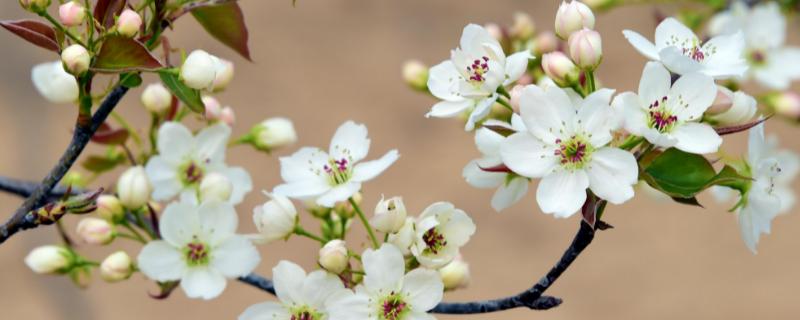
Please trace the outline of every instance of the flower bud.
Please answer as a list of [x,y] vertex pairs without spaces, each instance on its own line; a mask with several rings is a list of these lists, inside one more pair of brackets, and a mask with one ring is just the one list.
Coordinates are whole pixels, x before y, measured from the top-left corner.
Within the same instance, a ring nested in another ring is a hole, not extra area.
[[141,102],[148,111],[157,115],[163,115],[169,110],[172,104],[172,93],[160,83],[154,83],[147,86],[143,92],[141,98]]
[[319,264],[328,271],[334,274],[339,274],[347,268],[349,259],[345,241],[340,240],[332,240],[325,244],[319,251]]
[[416,60],[408,60],[403,65],[402,73],[404,81],[413,89],[423,91],[427,90],[428,75],[428,67],[420,61]]
[[106,220],[98,218],[89,217],[81,220],[77,225],[76,232],[85,243],[93,245],[104,245],[113,241],[115,237],[115,232],[113,226]]
[[233,126],[235,123],[236,119],[234,110],[230,107],[227,107],[227,106],[222,109],[220,113],[219,120],[228,125],[229,126]]
[[136,166],[130,168],[121,175],[117,184],[117,194],[122,205],[130,209],[137,209],[147,204],[151,194],[152,188],[149,182],[144,169],[142,166]]
[[384,233],[394,233],[399,231],[404,224],[407,216],[407,212],[401,197],[393,197],[385,200],[382,198],[375,207],[375,214],[370,221],[373,227],[377,230]]
[[466,287],[470,282],[470,275],[469,266],[459,255],[452,261],[438,270],[444,285],[445,290],[453,290]]
[[120,201],[116,196],[103,194],[99,196],[96,200],[96,208],[95,213],[101,218],[107,221],[112,222],[117,222],[122,220],[125,214],[124,209]]
[[599,65],[602,60],[602,43],[600,34],[596,31],[585,28],[571,34],[568,41],[569,51],[573,61],[582,69],[593,71]]
[[268,151],[287,146],[296,142],[298,138],[295,130],[292,121],[286,118],[280,117],[273,117],[265,120],[251,129],[252,142],[255,147],[260,150]]
[[83,23],[85,16],[86,11],[84,7],[76,1],[71,1],[64,4],[59,7],[59,17],[62,24],[69,27],[77,26]]
[[542,66],[547,76],[560,86],[568,86],[578,80],[579,74],[579,69],[565,54],[559,51],[555,51],[547,54],[544,54],[542,58]]
[[555,23],[555,31],[558,36],[563,39],[568,39],[573,32],[580,30],[584,28],[593,29],[595,24],[595,18],[593,13],[589,7],[577,0],[573,0],[568,3],[565,1],[560,5],[556,14]]
[[558,46],[558,40],[555,34],[550,31],[544,31],[538,35],[534,40],[533,50],[537,55],[541,55],[552,52],[556,50]]
[[403,225],[398,232],[389,235],[388,242],[394,245],[405,255],[410,254],[410,248],[414,241],[415,235],[415,222],[413,217],[407,217]]
[[213,56],[202,50],[195,50],[188,56],[180,70],[180,76],[183,81],[188,87],[199,90],[206,89],[212,86],[216,77],[216,64]]
[[757,103],[754,98],[741,91],[733,92],[726,88],[718,85],[717,97],[712,105],[705,113],[711,121],[721,125],[727,125],[740,124],[748,121],[754,117],[757,110]]
[[534,36],[535,30],[535,25],[533,20],[528,14],[521,12],[515,12],[513,16],[513,23],[509,30],[511,37],[521,40],[525,40],[529,39]]
[[79,89],[77,81],[74,76],[68,73],[64,68],[64,64],[59,60],[54,62],[39,64],[32,69],[32,80],[35,87],[40,94],[51,103],[71,103],[76,101],[79,96]]
[[117,251],[105,258],[100,265],[100,270],[102,279],[108,282],[116,282],[128,279],[134,273],[134,266],[130,257],[125,251]]
[[509,91],[510,97],[509,102],[514,109],[516,110],[520,110],[520,101],[525,85],[519,84],[517,84],[512,88],[510,92]]
[[213,172],[204,176],[199,187],[199,193],[200,197],[203,201],[210,200],[216,200],[224,202],[228,201],[234,187],[228,177],[220,173]]
[[20,5],[25,9],[31,12],[37,13],[41,12],[46,11],[49,6],[50,6],[51,2],[50,0],[19,0]]
[[74,75],[78,76],[86,72],[89,68],[91,60],[91,57],[88,51],[82,46],[78,44],[74,44],[63,50],[61,56],[65,70]]
[[40,274],[61,273],[70,267],[72,254],[64,247],[52,245],[47,245],[45,246],[37,247],[28,254],[24,260],[27,266],[36,273]]
[[205,95],[201,99],[204,104],[205,108],[205,116],[206,120],[211,121],[216,121],[220,118],[222,111],[222,107],[219,101],[215,98],[211,96]]
[[141,27],[142,23],[142,18],[137,12],[130,9],[126,9],[119,15],[116,26],[118,33],[124,36],[128,37],[132,37],[138,33]]
[[498,25],[494,23],[487,23],[484,27],[484,28],[490,36],[498,41],[503,41],[504,36],[502,28]]
[[297,222],[297,213],[296,209],[290,200],[283,196],[268,194],[272,199],[264,204],[255,208],[253,218],[262,240],[265,244],[279,239],[286,239],[294,232]]
[[213,56],[212,57],[215,63],[215,77],[212,84],[212,91],[222,91],[229,85],[233,78],[234,74],[234,64],[230,61]]
[[769,102],[777,113],[784,116],[796,119],[800,118],[800,95],[794,92],[783,92],[774,96],[769,99]]

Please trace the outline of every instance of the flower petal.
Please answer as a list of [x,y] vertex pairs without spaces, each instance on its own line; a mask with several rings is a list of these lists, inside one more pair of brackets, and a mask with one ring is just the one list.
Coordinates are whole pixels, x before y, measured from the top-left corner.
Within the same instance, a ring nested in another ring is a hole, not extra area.
[[668,47],[659,51],[660,59],[663,64],[671,71],[676,74],[683,75],[695,72],[700,72],[704,71],[703,65],[683,54],[680,48],[676,47]]
[[328,312],[329,319],[376,319],[372,317],[373,305],[370,304],[371,298],[367,295],[363,293],[355,293],[350,290],[343,290],[330,297],[330,298],[326,303],[326,308]]
[[540,182],[537,191],[537,202],[544,213],[553,214],[558,218],[565,218],[571,216],[580,209],[586,198],[586,190],[589,186],[589,180],[587,174],[581,170],[570,171],[566,170],[558,170],[542,178]]
[[538,138],[548,143],[554,143],[555,140],[563,136],[569,135],[573,132],[569,126],[575,113],[575,108],[564,90],[558,87],[552,86],[539,87],[534,85],[529,85],[524,88],[520,97],[520,102],[521,116],[526,126],[531,133]]
[[527,69],[528,64],[530,59],[534,59],[534,57],[530,54],[529,50],[525,50],[513,54],[508,57],[506,61],[505,70],[505,74],[506,78],[503,84],[505,86],[514,82],[518,80],[524,73]]
[[357,124],[352,121],[347,121],[338,128],[333,137],[329,149],[329,153],[332,158],[337,159],[348,159],[352,164],[361,160],[369,153],[370,141],[368,137],[367,127],[362,124]]
[[276,294],[283,304],[290,305],[294,303],[300,304],[304,303],[302,296],[303,283],[306,278],[306,272],[298,265],[289,261],[281,260],[272,270]]
[[361,183],[359,182],[350,181],[350,182],[336,186],[331,189],[317,198],[316,203],[321,206],[331,208],[338,202],[346,201],[347,199],[351,197],[358,192],[361,188]]
[[703,73],[718,79],[726,79],[732,77],[742,77],[748,68],[748,63],[744,56],[745,43],[743,33],[740,31],[729,35],[723,35],[715,37],[706,42],[702,47],[703,51],[709,53],[703,61],[704,67]]
[[319,196],[329,191],[333,188],[327,181],[319,179],[315,179],[313,180],[307,180],[297,181],[279,185],[274,188],[273,193],[277,195],[294,198],[302,200],[308,200]]
[[461,100],[451,101],[441,101],[435,104],[429,112],[424,117],[429,117],[446,118],[455,117],[460,115],[466,111],[472,106],[474,102],[472,100],[462,99]]
[[589,138],[591,144],[596,148],[606,145],[612,140],[611,131],[613,124],[613,111],[609,104],[614,91],[610,89],[601,89],[588,96],[581,104],[577,114],[575,126],[576,130],[582,129]]
[[198,208],[190,204],[183,202],[173,202],[166,207],[161,217],[160,224],[160,231],[162,238],[173,246],[180,248],[191,242],[193,237],[200,228],[198,215],[197,212]]
[[157,147],[160,155],[168,162],[174,165],[178,165],[187,160],[186,157],[191,153],[194,146],[194,139],[191,131],[181,123],[175,122],[166,122],[159,128],[158,135]]
[[79,88],[78,83],[75,77],[65,71],[62,61],[53,61],[55,62],[44,63],[37,65],[32,69],[31,78],[35,88],[45,99],[52,103],[60,104],[73,103],[79,98]]
[[468,53],[479,57],[485,55],[482,53],[486,52],[485,45],[493,46],[499,48],[501,47],[498,41],[488,33],[486,29],[479,25],[475,24],[469,24],[463,29],[460,41],[460,48]]
[[219,123],[218,124],[208,127],[200,131],[195,139],[196,143],[195,160],[202,162],[220,163],[224,162],[226,149],[231,132],[230,128],[227,124]]
[[238,216],[233,206],[230,203],[213,200],[205,201],[198,207],[197,213],[200,229],[205,241],[208,241],[213,246],[218,244],[234,235],[238,225]]
[[447,101],[465,101],[459,94],[459,84],[461,77],[454,64],[450,60],[446,60],[432,67],[429,71],[427,86],[432,95],[440,99]]
[[156,281],[170,281],[179,280],[182,276],[186,267],[181,251],[171,245],[165,241],[161,240],[156,240],[150,242],[144,246],[137,259],[139,269],[149,278]]
[[241,167],[229,167],[222,170],[232,184],[232,190],[228,202],[234,205],[241,203],[246,195],[253,189],[252,179],[247,171]]
[[661,102],[662,98],[667,96],[670,92],[671,83],[671,77],[669,72],[661,63],[655,62],[648,62],[643,71],[638,87],[639,107],[643,109],[648,109],[649,105],[657,101]]
[[517,174],[531,178],[539,178],[551,172],[556,165],[558,165],[558,160],[554,153],[555,151],[554,147],[546,145],[540,141],[528,132],[522,132],[510,135],[501,146],[500,154],[504,164]]
[[443,283],[438,273],[433,270],[420,268],[413,270],[404,276],[403,281],[403,287],[402,291],[407,303],[410,304],[411,310],[423,311],[427,311],[434,308],[442,300],[444,287]]
[[528,179],[517,177],[506,183],[502,183],[495,193],[491,201],[491,206],[498,212],[503,210],[511,206],[523,198],[527,192],[529,183]]
[[717,95],[717,88],[712,77],[698,73],[692,73],[683,76],[678,79],[672,87],[669,97],[674,100],[668,102],[667,105],[679,121],[699,121],[705,111],[710,107]]
[[211,268],[195,267],[187,270],[180,282],[181,287],[189,298],[201,298],[205,300],[213,299],[220,295],[224,290],[226,286],[226,279],[217,271]]
[[657,27],[655,33],[655,45],[658,51],[671,46],[675,47],[680,46],[682,47],[686,44],[699,43],[698,39],[693,31],[674,18],[670,17],[663,20]]
[[378,160],[368,161],[357,164],[353,169],[352,181],[363,182],[373,179],[379,175],[395,162],[399,158],[399,154],[397,150],[391,150]]
[[658,51],[653,43],[638,33],[630,30],[622,30],[623,34],[630,44],[640,53],[649,59],[654,60],[658,60],[659,58]]
[[269,320],[288,319],[292,316],[287,309],[285,309],[280,303],[269,301],[271,302],[265,302],[253,305],[247,308],[238,318],[238,320]]
[[598,196],[603,199],[607,200],[613,204],[620,204],[630,199],[634,196],[633,185],[638,181],[638,165],[636,159],[631,153],[615,148],[603,148],[592,153],[592,161],[588,170],[589,181],[591,190]]
[[479,166],[480,160],[472,160],[463,168],[462,175],[465,179],[467,183],[476,188],[494,188],[502,185],[505,180],[506,174],[507,173],[489,172],[482,170]]
[[211,267],[217,270],[224,276],[228,278],[234,278],[246,275],[254,270],[259,263],[261,259],[258,251],[252,243],[244,237],[236,235],[228,238],[212,249],[211,254]]
[[146,165],[145,170],[147,176],[153,188],[152,196],[153,200],[160,201],[168,200],[179,194],[183,188],[183,183],[178,176],[178,167],[166,160],[163,155],[158,155],[149,159]]
[[499,97],[497,94],[492,94],[490,97],[480,100],[475,104],[475,107],[470,114],[466,122],[465,127],[465,131],[470,131],[474,129],[476,123],[483,119],[491,112],[491,108]]
[[308,274],[302,286],[302,293],[304,300],[303,302],[319,310],[325,308],[325,302],[340,291],[345,289],[341,280],[336,276],[323,270],[318,270]]
[[446,238],[448,247],[452,246],[459,247],[467,243],[471,237],[476,231],[476,226],[471,218],[462,210],[453,208],[450,212],[451,212],[449,219],[440,219],[444,224],[440,226],[442,234],[444,234]]
[[673,130],[671,134],[677,139],[675,147],[683,151],[691,153],[702,154],[712,153],[717,151],[722,143],[722,139],[710,125],[702,123],[684,123]]
[[363,253],[362,258],[365,274],[363,283],[367,290],[371,292],[377,292],[380,290],[387,292],[398,289],[397,287],[405,272],[405,264],[402,253],[394,245],[388,244],[383,244],[378,250],[368,249]]
[[476,131],[474,141],[477,148],[483,155],[490,156],[496,156],[500,154],[500,147],[502,143],[505,139],[505,137],[496,132],[491,130],[487,128],[481,128]]

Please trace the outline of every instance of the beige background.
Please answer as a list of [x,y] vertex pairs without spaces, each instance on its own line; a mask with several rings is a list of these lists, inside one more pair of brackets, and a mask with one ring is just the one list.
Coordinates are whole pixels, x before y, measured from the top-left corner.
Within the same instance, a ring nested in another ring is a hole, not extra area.
[[[335,128],[348,118],[368,124],[373,142],[373,158],[394,147],[402,152],[400,161],[376,180],[366,184],[365,207],[371,208],[382,194],[403,196],[411,212],[418,212],[433,201],[448,200],[470,213],[479,229],[463,252],[471,264],[474,279],[471,288],[446,295],[447,301],[493,298],[524,290],[549,269],[569,242],[579,223],[577,216],[563,221],[541,214],[531,193],[519,204],[500,214],[488,206],[493,191],[472,189],[460,177],[462,166],[478,155],[470,136],[456,122],[422,117],[435,100],[408,90],[398,76],[402,61],[412,57],[434,64],[447,57],[468,22],[508,21],[516,9],[532,14],[540,29],[551,28],[557,1],[300,1],[295,9],[288,1],[243,1],[250,28],[254,63],[248,63],[207,37],[191,19],[178,23],[179,32],[167,34],[175,46],[204,49],[237,62],[237,74],[233,86],[219,98],[235,108],[239,120],[234,131],[240,135],[256,122],[270,116],[288,116],[295,121],[302,145],[326,146]],[[800,214],[778,217],[772,235],[763,239],[756,257],[747,251],[740,238],[734,216],[705,196],[700,198],[709,208],[703,210],[652,200],[642,193],[633,201],[607,210],[606,220],[617,228],[598,234],[596,241],[548,293],[565,298],[563,306],[547,312],[516,310],[497,314],[463,317],[467,319],[797,319],[800,303],[796,288],[800,285],[800,252],[797,248]],[[247,306],[273,297],[233,281],[221,298],[208,302],[188,300],[178,291],[167,301],[155,301],[145,294],[155,288],[138,274],[123,284],[108,285],[96,278],[88,290],[79,290],[62,277],[36,276],[25,267],[21,259],[33,247],[57,241],[52,229],[44,228],[15,236],[0,248],[0,319],[233,319]],[[0,117],[0,174],[38,180],[48,171],[67,143],[75,108],[48,104],[35,93],[28,74],[33,64],[57,58],[53,55],[23,43],[6,32],[0,32],[0,111],[6,116]],[[635,89],[644,61],[622,38],[621,29],[634,28],[650,38],[654,27],[652,7],[623,8],[599,17],[597,24],[604,37],[605,60],[599,71],[604,83],[621,91]],[[230,150],[229,161],[250,169],[257,189],[270,189],[279,182],[277,159],[246,148]],[[264,259],[257,271],[267,275],[278,260],[288,259],[312,268],[315,257],[315,244],[300,238],[260,248]],[[135,90],[117,110],[139,125],[148,123]],[[786,147],[800,151],[800,141],[791,138],[800,130],[780,120],[771,120],[766,131],[783,134]],[[265,199],[254,191],[239,208],[243,230],[253,230],[250,220],[251,208]],[[0,10],[4,19],[28,17],[13,1],[3,1]],[[0,217],[7,217],[21,200],[0,194]],[[727,139],[725,149],[737,153],[743,150],[744,134]],[[101,260],[110,248],[86,248],[90,256]],[[354,248],[362,248],[365,243],[349,243]],[[293,150],[283,150],[275,155],[287,155]],[[126,246],[134,256],[139,249]]]

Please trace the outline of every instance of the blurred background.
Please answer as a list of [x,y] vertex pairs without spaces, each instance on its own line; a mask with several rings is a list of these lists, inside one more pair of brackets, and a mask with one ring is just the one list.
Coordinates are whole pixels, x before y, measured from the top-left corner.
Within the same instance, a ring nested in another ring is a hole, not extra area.
[[[233,134],[242,134],[262,119],[273,116],[291,117],[301,137],[297,145],[269,156],[241,146],[228,152],[229,163],[246,167],[254,178],[255,189],[238,208],[242,230],[252,232],[251,209],[266,200],[259,191],[280,184],[278,157],[306,145],[326,147],[335,129],[348,118],[366,124],[370,130],[373,158],[395,147],[403,154],[398,162],[376,180],[366,184],[363,206],[370,212],[382,194],[403,196],[410,213],[416,214],[434,201],[450,201],[471,214],[479,229],[462,253],[471,265],[473,281],[469,288],[446,294],[446,301],[485,299],[515,294],[533,284],[560,256],[579,226],[579,216],[560,221],[538,211],[532,191],[521,203],[499,214],[488,205],[494,190],[471,189],[462,179],[461,170],[468,161],[479,156],[470,134],[455,120],[423,118],[435,100],[406,88],[399,73],[404,60],[415,57],[431,65],[448,57],[467,22],[509,24],[515,10],[531,14],[539,30],[551,29],[558,1],[497,0],[493,1],[391,1],[299,0],[295,9],[289,1],[241,1],[250,28],[252,64],[207,36],[191,18],[181,20],[168,36],[174,47],[201,48],[237,63],[236,80],[218,99],[234,108],[238,119]],[[750,253],[743,244],[734,215],[705,195],[700,198],[706,210],[660,201],[640,192],[634,201],[607,209],[604,219],[616,228],[603,232],[557,283],[546,293],[564,298],[564,305],[549,311],[514,310],[495,314],[467,316],[459,319],[794,319],[800,314],[798,233],[800,218],[798,210],[774,220],[773,234],[762,239],[757,256]],[[120,284],[108,285],[95,276],[89,289],[78,289],[65,277],[34,275],[21,261],[34,246],[58,242],[53,228],[41,228],[14,236],[0,248],[0,319],[234,319],[248,306],[274,297],[240,283],[231,281],[221,298],[208,302],[187,299],[179,289],[165,302],[147,296],[158,288],[138,274]],[[49,170],[67,144],[76,108],[49,104],[36,93],[29,78],[32,65],[58,59],[55,55],[27,44],[6,32],[0,32],[0,114],[0,174],[37,181]],[[605,59],[598,72],[603,84],[619,91],[635,90],[645,60],[622,38],[621,29],[634,29],[651,38],[655,25],[653,5],[621,8],[598,16],[597,28],[603,36]],[[270,277],[272,265],[285,258],[312,269],[316,256],[316,244],[298,237],[287,242],[260,246],[263,261],[256,271]],[[150,121],[139,101],[140,88],[131,92],[116,110],[143,128]],[[799,128],[778,119],[767,122],[767,133],[781,135],[783,146],[800,152]],[[1,2],[2,19],[30,18],[14,1]],[[735,155],[745,151],[746,132],[726,139],[724,150]],[[4,221],[22,200],[0,193],[0,216]],[[360,225],[354,225],[356,236],[349,236],[351,248],[360,249],[366,245]],[[112,248],[86,248],[87,255],[100,261]],[[799,44],[796,24],[790,24],[790,43]],[[116,173],[99,182],[110,186]],[[669,14],[675,8],[667,5],[658,7]],[[138,254],[138,247],[128,246],[131,256]],[[71,231],[77,218],[66,218]],[[93,145],[88,152],[103,150]]]

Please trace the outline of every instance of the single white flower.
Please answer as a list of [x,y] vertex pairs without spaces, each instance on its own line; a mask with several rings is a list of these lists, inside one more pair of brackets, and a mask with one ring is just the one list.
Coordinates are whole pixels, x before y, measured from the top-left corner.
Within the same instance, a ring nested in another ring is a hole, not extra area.
[[259,234],[258,241],[266,243],[287,238],[294,232],[297,225],[297,210],[289,199],[283,196],[267,193],[271,200],[253,209],[253,219]]
[[382,196],[375,209],[374,215],[370,220],[370,224],[378,231],[386,233],[394,233],[399,231],[403,226],[407,216],[407,212],[403,201],[401,197],[393,197],[385,200]]
[[138,268],[149,278],[159,282],[180,280],[180,284],[186,294],[190,298],[212,299],[220,295],[226,286],[226,278],[236,278],[252,272],[260,261],[259,253],[248,239],[235,233],[238,225],[238,215],[231,204],[217,201],[207,201],[197,205],[190,201],[172,202],[166,207],[161,218],[160,229],[163,240],[151,241],[143,248],[138,257]]
[[436,271],[422,268],[415,269],[405,274],[405,262],[402,254],[397,248],[390,244],[384,244],[377,250],[367,249],[362,256],[363,265],[365,273],[363,283],[357,287],[355,292],[345,291],[332,297],[328,304],[330,319],[389,320],[428,320],[436,318],[426,312],[432,309],[442,300],[444,287],[441,279]]
[[[503,164],[500,152],[500,147],[505,137],[498,133],[484,127],[476,131],[475,138],[475,144],[483,157],[469,162],[464,168],[462,174],[468,184],[476,188],[498,188],[491,200],[491,204],[494,209],[499,212],[512,205],[522,199],[528,190],[529,180],[526,178],[513,173],[484,171],[484,169],[498,166]],[[512,117],[512,130],[517,131],[527,131],[519,115],[515,114]],[[486,124],[491,124],[488,120]]]
[[689,153],[704,154],[716,152],[723,140],[710,125],[700,122],[704,112],[711,106],[717,94],[717,88],[712,78],[699,72],[684,75],[671,85],[670,73],[658,62],[649,62],[645,67],[639,84],[638,95],[632,92],[625,92],[614,98],[614,109],[623,111],[625,115],[624,123],[626,130],[632,134],[645,137],[650,143],[663,148],[673,147]]
[[53,62],[40,64],[35,66],[32,70],[32,81],[37,91],[46,99],[51,103],[62,104],[75,102],[79,96],[79,89],[77,81],[74,76],[67,72],[61,60]]
[[746,56],[750,65],[748,76],[753,77],[758,83],[767,88],[777,90],[783,90],[788,88],[791,81],[800,79],[800,67],[797,63],[800,59],[800,47],[786,46],[786,20],[777,2],[766,2],[758,4],[750,8],[744,3],[740,1],[734,1],[729,10],[715,15],[709,23],[709,34],[716,35],[732,34],[740,31],[743,32],[746,45]]
[[634,194],[633,186],[638,180],[638,163],[630,152],[607,146],[612,139],[611,132],[614,125],[614,114],[608,103],[614,90],[604,89],[595,92],[584,99],[576,96],[571,98],[564,89],[553,86],[540,87],[529,84],[521,95],[521,117],[528,131],[515,133],[505,140],[500,149],[501,158],[508,168],[520,175],[531,178],[542,178],[537,190],[537,201],[543,212],[561,218],[569,217],[580,209],[586,198],[587,187],[598,196],[614,204],[620,204],[632,198]]
[[378,160],[368,161],[361,163],[357,163],[365,158],[369,150],[370,142],[366,126],[348,120],[338,128],[332,139],[328,152],[312,147],[305,147],[296,152],[292,156],[280,158],[281,166],[281,175],[285,183],[274,188],[275,194],[303,200],[315,199],[318,205],[326,207],[333,207],[336,202],[344,201],[356,194],[361,188],[361,184],[376,177],[396,161],[399,156],[397,150],[391,150]]
[[446,202],[437,202],[426,208],[418,218],[416,222],[414,244],[409,249],[422,266],[429,268],[439,268],[452,261],[459,254],[459,249],[467,243],[476,230],[476,226],[470,217],[462,210],[455,208],[453,204]]
[[695,72],[700,72],[718,79],[723,79],[742,76],[747,70],[748,66],[743,54],[745,45],[744,35],[740,32],[714,37],[704,43],[687,27],[674,18],[667,18],[659,24],[655,32],[655,43],[651,42],[636,32],[624,29],[623,33],[634,48],[650,60],[660,61],[672,72],[683,75]]
[[280,302],[264,302],[249,307],[239,316],[238,320],[313,320],[340,319],[330,316],[325,303],[333,296],[340,294],[344,291],[348,291],[338,277],[323,270],[314,271],[308,274],[299,266],[291,262],[285,261],[280,261],[277,266],[273,268],[273,276],[276,294]]
[[252,190],[252,181],[250,175],[242,167],[228,167],[225,163],[225,153],[231,130],[227,125],[219,123],[203,129],[195,137],[183,124],[176,122],[167,122],[162,125],[158,132],[157,147],[159,154],[149,159],[146,165],[145,170],[150,181],[153,186],[152,196],[154,200],[161,201],[168,200],[180,194],[183,197],[198,197],[200,185],[204,177],[213,173],[223,174],[230,182],[233,188],[227,201],[232,204],[237,204],[241,202],[246,194]]
[[464,28],[460,42],[460,47],[451,51],[451,58],[431,68],[428,80],[428,87],[431,93],[442,101],[434,105],[426,117],[438,117],[443,118],[454,117],[469,111],[470,115],[464,129],[468,131],[473,130],[476,123],[487,116],[498,97],[497,89],[501,86],[506,86],[514,82],[522,76],[527,68],[528,61],[533,58],[527,49],[507,57],[498,41],[490,35],[485,28],[474,24],[469,24]]

